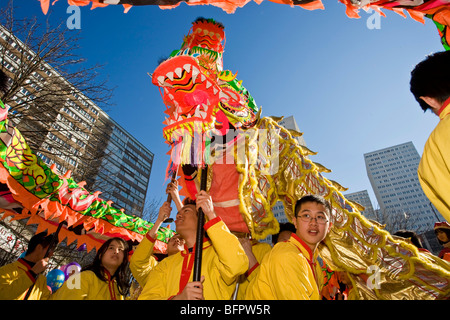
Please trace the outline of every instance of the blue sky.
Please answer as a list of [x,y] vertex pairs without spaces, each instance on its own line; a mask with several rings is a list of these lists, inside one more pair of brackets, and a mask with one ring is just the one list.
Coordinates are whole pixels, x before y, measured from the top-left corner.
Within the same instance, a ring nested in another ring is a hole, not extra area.
[[[179,49],[183,36],[187,34],[193,21],[200,16],[214,19],[225,24],[226,42],[224,57],[224,68],[237,72],[240,79],[262,109],[262,116],[287,116],[294,115],[308,147],[319,153],[310,159],[333,170],[325,176],[349,188],[348,193],[367,189],[375,205],[376,199],[368,180],[363,157],[364,153],[411,141],[421,156],[426,140],[438,121],[436,116],[428,112],[424,114],[409,91],[409,79],[412,68],[428,54],[443,50],[436,28],[430,19],[423,24],[388,11],[380,21],[380,29],[368,29],[366,22],[374,14],[361,11],[361,19],[349,19],[345,13],[345,6],[335,1],[324,1],[325,10],[310,11],[265,1],[260,5],[252,2],[230,14],[211,6],[189,6],[182,4],[173,10],[162,10],[155,6],[134,7],[124,15],[122,6],[112,6],[90,10],[90,6],[81,8],[81,38],[79,55],[87,58],[87,64],[106,64],[104,71],[111,87],[116,87],[110,111],[112,118],[144,144],[155,156],[147,197],[165,198],[164,172],[169,158],[162,134],[165,107],[157,87],[152,85],[148,73],[152,73],[161,57],[166,57],[175,49]],[[37,0],[27,0],[19,3],[24,6],[17,11],[18,16],[35,16],[45,20]],[[71,16],[66,12],[68,5],[65,0],[59,0],[51,9],[50,21],[55,23]]]

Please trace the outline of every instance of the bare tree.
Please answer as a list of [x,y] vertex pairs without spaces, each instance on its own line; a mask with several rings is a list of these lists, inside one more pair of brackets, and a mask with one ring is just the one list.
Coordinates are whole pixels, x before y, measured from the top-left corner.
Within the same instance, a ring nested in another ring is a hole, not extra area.
[[71,169],[76,180],[81,180],[92,175],[93,163],[104,155],[100,146],[104,146],[105,138],[108,134],[108,127],[97,124],[100,114],[100,108],[104,110],[108,107],[112,92],[106,81],[100,77],[102,65],[87,66],[85,59],[77,56],[79,33],[66,28],[65,21],[61,21],[58,25],[54,26],[47,21],[46,25],[39,24],[36,18],[16,19],[14,15],[14,2],[10,0],[7,6],[0,10],[0,60],[2,69],[10,78],[8,88],[0,97],[9,108],[9,118],[19,129],[26,138],[31,148],[43,158],[47,157],[66,169]]
[[142,217],[145,220],[152,222],[156,221],[156,220],[158,216],[159,210],[162,204],[162,198],[157,199],[156,197],[153,197],[145,201]]

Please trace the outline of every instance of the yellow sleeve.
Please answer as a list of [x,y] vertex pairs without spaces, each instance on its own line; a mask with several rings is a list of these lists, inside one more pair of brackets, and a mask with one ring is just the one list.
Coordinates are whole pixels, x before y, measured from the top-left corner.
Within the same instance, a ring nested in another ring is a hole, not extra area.
[[421,186],[424,192],[427,197],[446,220],[450,222],[450,191],[450,165],[450,114],[442,120],[441,120],[429,137],[425,145],[423,154],[418,169],[418,175]]
[[219,258],[219,263],[217,266],[222,278],[227,285],[231,285],[239,275],[243,274],[247,271],[249,263],[247,256],[237,237],[230,233],[229,229],[221,219],[220,216],[207,222],[204,227],[208,234],[208,235]]
[[136,249],[132,255],[130,261],[130,269],[134,277],[137,281],[141,287],[144,287],[147,281],[148,276],[151,270],[156,266],[158,262],[153,255],[152,257],[155,240],[146,235]]
[[27,290],[35,281],[35,279],[28,270],[20,269],[18,262],[15,262],[4,266],[0,268],[0,300],[17,300],[22,298]]
[[[147,281],[141,293],[138,298],[138,300],[166,300],[177,293],[176,290],[179,288],[174,288],[175,291],[171,293],[171,294],[167,292],[167,277],[168,269],[167,262],[168,258],[166,258],[154,268],[150,271],[148,276]],[[178,276],[177,274],[173,276]]]

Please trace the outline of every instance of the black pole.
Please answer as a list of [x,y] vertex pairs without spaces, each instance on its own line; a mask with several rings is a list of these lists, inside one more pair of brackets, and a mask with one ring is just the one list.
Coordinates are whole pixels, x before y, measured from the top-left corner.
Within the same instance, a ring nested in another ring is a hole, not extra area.
[[[202,252],[203,246],[204,230],[203,225],[204,227],[204,214],[202,208],[198,208],[198,219],[196,239],[195,247],[195,251],[193,271],[193,281],[200,281],[201,275]],[[208,169],[206,164],[202,169],[201,177],[200,190],[206,190],[207,176]]]
[[[173,182],[175,181],[178,169],[177,167],[177,170],[174,171],[172,175],[171,182]],[[175,220],[174,219],[169,217],[169,218],[166,219],[162,222],[167,223],[171,223]],[[167,198],[167,202],[171,203],[172,199],[171,195],[172,194],[168,193]]]

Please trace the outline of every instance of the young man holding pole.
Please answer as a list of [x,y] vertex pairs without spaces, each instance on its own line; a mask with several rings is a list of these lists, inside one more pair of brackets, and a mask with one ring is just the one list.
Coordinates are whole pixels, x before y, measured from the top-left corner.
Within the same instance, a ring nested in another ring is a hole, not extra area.
[[[53,248],[52,243],[53,235],[47,235],[46,231],[36,235],[31,238],[24,258],[21,258],[14,262],[0,268],[0,300],[23,300],[26,296],[28,300],[45,300],[49,297],[51,293],[47,287],[47,280],[45,276],[41,274],[46,270],[49,259],[53,253]],[[50,247],[50,251],[47,255],[47,253]],[[28,293],[29,289],[32,292]]]
[[[237,277],[247,271],[249,264],[247,256],[237,237],[232,234],[222,220],[215,214],[211,196],[205,191],[200,191],[197,196],[196,203],[186,203],[176,216],[176,230],[185,241],[185,247],[183,251],[165,259],[150,272],[145,286],[139,298],[141,300],[162,300],[166,299],[181,300],[229,300],[235,288]],[[199,213],[200,209],[205,214],[207,221],[203,228],[207,232],[207,237],[203,238],[201,261],[201,280],[193,279],[193,271],[195,267],[195,255],[197,244]]]

